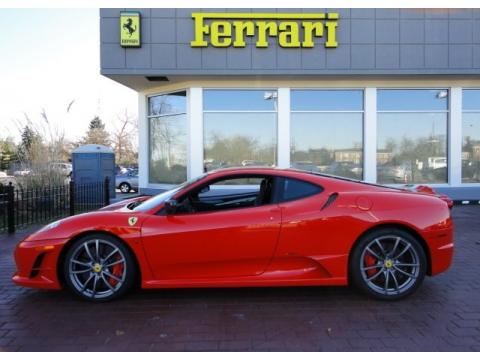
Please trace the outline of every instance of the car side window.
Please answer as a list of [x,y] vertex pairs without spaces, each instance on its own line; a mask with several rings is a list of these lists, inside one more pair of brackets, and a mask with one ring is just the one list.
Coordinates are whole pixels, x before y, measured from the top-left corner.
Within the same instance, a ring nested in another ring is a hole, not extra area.
[[297,179],[289,178],[283,178],[283,183],[281,187],[280,197],[280,201],[290,201],[299,199],[315,195],[323,191],[323,189],[321,186]]
[[272,196],[273,178],[266,176],[240,176],[234,177],[223,178],[203,186],[192,191],[179,200],[179,206],[176,214],[187,213],[193,213],[228,210],[252,207],[268,204],[272,202]]

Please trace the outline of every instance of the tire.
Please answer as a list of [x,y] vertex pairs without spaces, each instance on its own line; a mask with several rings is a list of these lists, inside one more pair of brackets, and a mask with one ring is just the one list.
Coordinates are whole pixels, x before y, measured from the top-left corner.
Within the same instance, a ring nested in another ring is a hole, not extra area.
[[352,251],[349,264],[349,275],[351,283],[357,288],[371,297],[382,300],[398,300],[406,297],[415,292],[424,280],[427,268],[426,255],[418,239],[407,232],[397,228],[392,227],[375,230],[361,237]]
[[119,185],[120,192],[121,191],[123,193],[129,193],[131,191],[131,187],[129,183],[124,182]]
[[103,302],[112,300],[120,297],[129,291],[134,284],[137,276],[137,270],[136,263],[130,249],[115,237],[104,234],[91,234],[80,238],[74,242],[65,255],[63,267],[63,274],[65,283],[70,291],[75,295],[81,298],[94,302]]

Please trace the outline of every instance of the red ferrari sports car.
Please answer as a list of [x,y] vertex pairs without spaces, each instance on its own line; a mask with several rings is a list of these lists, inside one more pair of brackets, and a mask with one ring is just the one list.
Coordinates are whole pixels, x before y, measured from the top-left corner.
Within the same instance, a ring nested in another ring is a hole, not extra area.
[[243,168],[213,171],[156,196],[132,199],[111,205],[98,211],[66,218],[52,223],[18,243],[15,253],[17,268],[13,281],[18,285],[49,289],[67,288],[80,297],[99,302],[117,298],[136,285],[146,288],[289,286],[344,285],[351,283],[374,298],[395,300],[413,293],[421,284],[425,276],[439,274],[450,266],[453,253],[453,225],[450,213],[451,201],[422,186],[418,190],[398,189],[309,172],[290,169],[256,168]]

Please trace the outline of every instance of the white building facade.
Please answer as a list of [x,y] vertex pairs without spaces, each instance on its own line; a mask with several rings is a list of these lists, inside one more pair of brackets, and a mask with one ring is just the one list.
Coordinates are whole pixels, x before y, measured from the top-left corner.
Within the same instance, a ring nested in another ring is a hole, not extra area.
[[[477,10],[469,9],[443,11],[390,9],[289,9],[287,13],[277,8],[268,13],[253,9],[213,11],[197,9],[138,9],[141,47],[120,47],[119,30],[122,25],[122,8],[101,10],[102,73],[138,91],[139,126],[139,185],[142,193],[160,192],[210,170],[234,166],[273,166],[317,171],[370,182],[402,186],[406,184],[427,184],[457,200],[480,200],[480,15]],[[268,28],[263,39],[261,28]]]

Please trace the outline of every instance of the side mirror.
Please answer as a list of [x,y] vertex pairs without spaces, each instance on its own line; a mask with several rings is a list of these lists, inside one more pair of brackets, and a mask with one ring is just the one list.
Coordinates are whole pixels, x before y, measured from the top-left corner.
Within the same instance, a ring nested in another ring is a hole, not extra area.
[[166,201],[165,202],[164,206],[167,214],[173,214],[176,212],[178,204],[177,200],[171,199]]

